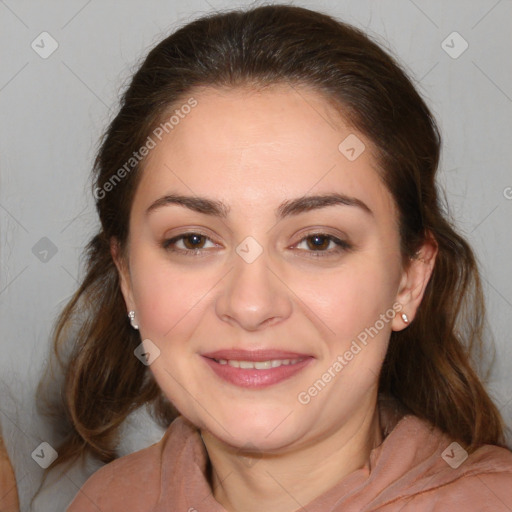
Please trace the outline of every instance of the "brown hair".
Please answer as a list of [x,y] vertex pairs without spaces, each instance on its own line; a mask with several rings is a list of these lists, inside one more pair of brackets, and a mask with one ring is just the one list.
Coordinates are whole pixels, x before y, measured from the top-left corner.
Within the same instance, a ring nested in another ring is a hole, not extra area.
[[94,164],[94,189],[101,228],[87,246],[86,273],[78,290],[59,317],[53,338],[57,355],[62,353],[69,337],[73,340],[71,354],[66,357],[63,400],[69,423],[69,434],[58,450],[60,463],[89,452],[105,463],[115,459],[118,429],[129,413],[147,403],[164,426],[178,414],[162,394],[147,368],[132,354],[141,337],[129,326],[117,271],[110,252],[110,240],[117,239],[123,249],[128,235],[130,209],[144,160],[111,187],[104,187],[142,145],[155,127],[197,87],[263,87],[282,83],[312,87],[339,109],[347,121],[375,144],[383,180],[397,203],[403,261],[408,262],[428,236],[433,236],[438,246],[437,261],[415,320],[403,331],[393,332],[380,377],[380,391],[392,394],[418,417],[426,419],[465,446],[468,452],[485,443],[504,446],[503,420],[471,365],[472,354],[483,345],[484,303],[477,266],[472,250],[447,219],[435,182],[440,153],[440,135],[430,111],[396,61],[361,31],[321,13],[293,6],[273,5],[206,16],[189,23],[159,43],[149,53],[123,94],[120,110],[105,133]]

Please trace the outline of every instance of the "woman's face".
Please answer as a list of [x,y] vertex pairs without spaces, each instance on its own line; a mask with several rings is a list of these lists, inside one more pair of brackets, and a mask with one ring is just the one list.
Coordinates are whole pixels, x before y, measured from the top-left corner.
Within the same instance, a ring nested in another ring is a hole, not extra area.
[[165,134],[151,151],[132,205],[126,267],[119,265],[127,307],[134,310],[146,348],[161,351],[150,367],[163,392],[190,421],[230,445],[241,447],[248,443],[261,449],[278,451],[305,445],[339,430],[348,422],[374,412],[378,378],[391,330],[406,327],[397,311],[402,305],[411,319],[413,311],[407,309],[406,274],[402,269],[396,211],[392,197],[378,176],[368,139],[337,120],[324,98],[308,89],[280,86],[261,92],[245,89],[203,89],[193,95],[198,104]]

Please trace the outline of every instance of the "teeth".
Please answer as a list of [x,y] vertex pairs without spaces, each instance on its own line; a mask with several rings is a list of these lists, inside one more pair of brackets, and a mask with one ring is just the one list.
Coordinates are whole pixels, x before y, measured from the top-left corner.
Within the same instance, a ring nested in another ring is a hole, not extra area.
[[254,368],[260,370],[264,369],[268,369],[272,368],[272,361],[265,361],[261,362],[254,362]]
[[265,361],[248,361],[228,360],[222,359],[216,360],[219,364],[224,365],[228,365],[232,367],[244,369],[251,369],[264,370],[278,367],[284,365],[292,365],[297,363],[303,361],[303,358],[296,359],[271,360]]

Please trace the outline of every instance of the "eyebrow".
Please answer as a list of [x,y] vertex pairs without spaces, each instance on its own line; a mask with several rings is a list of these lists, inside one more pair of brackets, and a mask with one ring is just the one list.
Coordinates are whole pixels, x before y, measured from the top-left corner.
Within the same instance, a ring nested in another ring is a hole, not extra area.
[[[275,212],[276,218],[280,220],[287,217],[309,211],[337,205],[356,207],[367,214],[374,216],[373,212],[364,202],[359,199],[338,193],[330,193],[326,194],[305,196],[291,200],[285,201],[279,205]],[[225,203],[205,197],[180,195],[181,194],[170,194],[161,197],[155,201],[146,209],[146,215],[159,208],[171,205],[178,205],[199,213],[221,218],[224,219],[228,216],[230,209]]]

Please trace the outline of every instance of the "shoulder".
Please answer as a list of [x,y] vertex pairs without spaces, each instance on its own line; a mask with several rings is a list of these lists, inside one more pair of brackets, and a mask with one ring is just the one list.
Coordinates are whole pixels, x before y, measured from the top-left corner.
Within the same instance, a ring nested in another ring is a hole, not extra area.
[[74,499],[68,507],[67,512],[89,512],[101,510],[108,510],[112,512],[131,510],[142,512],[152,510],[156,503],[160,492],[162,463],[162,454],[170,436],[176,433],[176,426],[173,422],[160,441],[148,447],[138,451],[121,457],[103,466],[92,475],[79,490]]
[[428,484],[421,490],[415,500],[417,505],[425,501],[425,508],[428,504],[436,503],[435,507],[427,510],[446,511],[463,509],[468,511],[479,510],[493,510],[493,512],[507,512],[512,510],[512,452],[507,449],[496,446],[484,445],[466,457],[460,448],[450,449],[451,444],[443,452],[437,464],[428,473]]
[[130,509],[139,512],[153,511],[162,498],[162,489],[172,487],[174,493],[186,476],[191,464],[202,455],[197,429],[181,415],[171,423],[160,441],[144,449],[122,457],[104,466],[93,474],[81,488],[68,508],[66,512],[95,512],[102,510],[113,512],[125,512]]
[[459,470],[453,483],[458,492],[463,491],[470,496],[479,496],[488,495],[491,500],[502,497],[501,501],[512,507],[512,451],[501,447],[489,445],[484,445],[468,456],[468,457],[460,466]]
[[510,512],[512,508],[512,453],[509,449],[492,445],[484,445],[469,453],[449,436],[428,422],[413,415],[406,415],[398,423],[383,444],[385,449],[378,453],[374,461],[382,470],[375,472],[375,479],[380,493],[376,497],[376,503],[382,507],[377,510],[392,510],[399,502],[404,504],[404,512],[411,510],[435,512],[458,510],[493,510],[493,512]]
[[152,509],[152,497],[157,497],[160,481],[159,443],[139,451],[125,456],[124,456],[102,467],[91,476],[80,489],[66,512],[81,512],[103,510],[115,511],[132,509],[142,511]]

